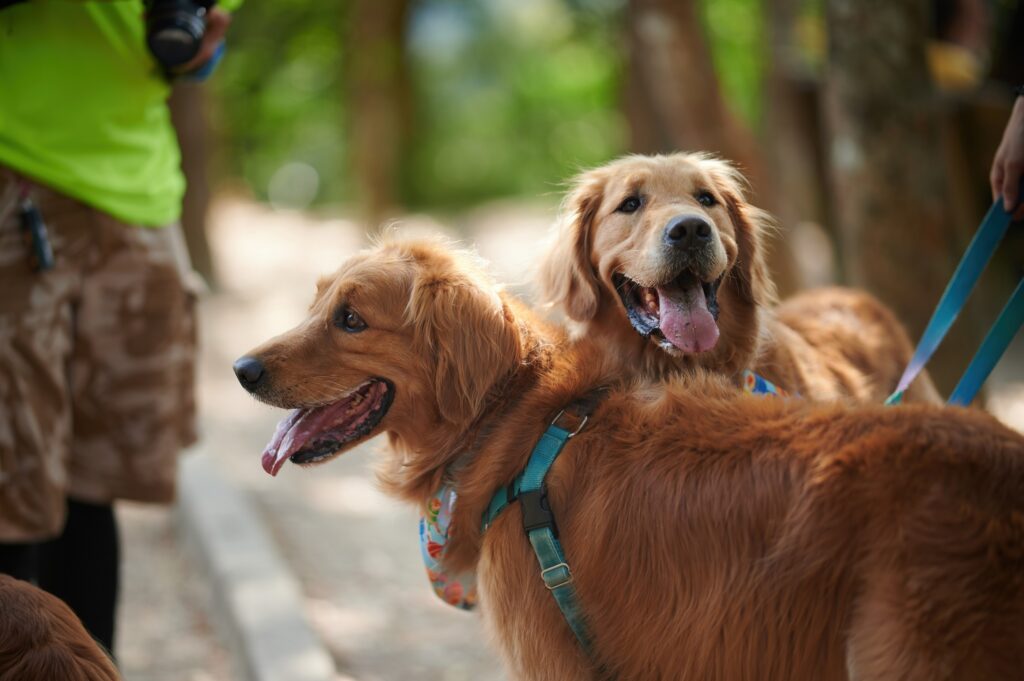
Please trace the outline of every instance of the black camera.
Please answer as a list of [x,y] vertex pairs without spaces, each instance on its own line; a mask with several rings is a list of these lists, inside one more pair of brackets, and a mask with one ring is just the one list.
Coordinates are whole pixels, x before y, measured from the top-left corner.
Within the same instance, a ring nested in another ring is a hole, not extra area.
[[206,26],[206,15],[216,0],[146,0],[146,39],[149,50],[160,64],[168,71],[180,67],[194,58],[200,49]]

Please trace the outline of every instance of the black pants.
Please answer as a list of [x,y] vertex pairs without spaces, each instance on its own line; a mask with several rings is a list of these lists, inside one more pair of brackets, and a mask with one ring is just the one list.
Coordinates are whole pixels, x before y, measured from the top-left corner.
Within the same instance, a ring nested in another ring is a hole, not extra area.
[[53,540],[36,544],[0,544],[0,572],[30,581],[63,600],[79,617],[90,634],[109,651],[113,649],[114,627],[119,578],[119,543],[116,520],[112,505],[98,505],[69,499],[67,521],[61,536]]

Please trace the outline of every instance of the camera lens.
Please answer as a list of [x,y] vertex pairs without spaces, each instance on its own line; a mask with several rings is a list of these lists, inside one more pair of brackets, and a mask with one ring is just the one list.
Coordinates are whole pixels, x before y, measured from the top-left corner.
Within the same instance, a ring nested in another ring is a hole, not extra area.
[[187,0],[152,1],[147,14],[147,44],[154,57],[166,68],[175,68],[188,62],[198,53],[205,29],[205,8]]

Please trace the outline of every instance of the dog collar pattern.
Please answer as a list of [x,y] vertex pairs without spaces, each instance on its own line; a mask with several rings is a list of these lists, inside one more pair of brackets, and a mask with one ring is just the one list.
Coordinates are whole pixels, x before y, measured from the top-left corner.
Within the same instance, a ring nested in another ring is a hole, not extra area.
[[442,485],[440,489],[427,501],[422,510],[419,526],[421,553],[429,580],[436,595],[447,604],[465,610],[472,610],[477,602],[476,576],[474,572],[451,574],[446,571],[441,562],[448,539],[457,495],[454,489],[448,485]]
[[790,396],[787,392],[761,376],[749,370],[744,370],[741,375],[741,381],[744,392],[756,395],[769,395],[786,398]]

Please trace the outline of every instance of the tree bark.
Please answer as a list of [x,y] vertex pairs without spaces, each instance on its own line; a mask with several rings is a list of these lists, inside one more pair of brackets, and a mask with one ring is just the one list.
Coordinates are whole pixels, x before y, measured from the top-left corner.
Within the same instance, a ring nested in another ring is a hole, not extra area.
[[[626,112],[630,125],[633,149],[645,153],[677,151],[710,151],[736,163],[752,185],[751,201],[772,212],[777,209],[776,192],[768,175],[757,138],[731,112],[721,93],[711,53],[693,0],[630,0],[628,11],[629,80],[626,85]],[[799,277],[792,255],[784,238],[785,224],[780,224],[780,234],[770,251],[770,265],[780,292],[786,294],[799,287]]]
[[348,103],[351,152],[350,163],[358,190],[356,197],[371,228],[376,228],[399,204],[401,165],[409,138],[411,101],[410,76],[404,49],[404,35],[410,4],[410,0],[356,0],[351,4],[346,41],[346,80],[349,84]]
[[[938,103],[931,86],[925,55],[928,18],[926,0],[828,0],[826,14],[829,39],[828,69],[825,90],[825,115],[830,135],[829,152],[835,214],[841,237],[841,255],[849,283],[866,288],[892,307],[917,341],[952,272],[963,245],[948,216],[947,197],[949,186],[945,168]],[[961,319],[929,368],[941,391],[951,389],[978,342],[970,319]]]
[[703,150],[715,152],[740,164],[750,179],[760,188],[763,172],[755,138],[734,116],[723,99],[718,83],[711,54],[693,0],[631,0],[629,10],[631,74],[644,94],[639,103],[650,118],[633,117],[638,124],[655,126],[653,130],[638,129],[633,136],[657,144],[659,151],[684,150]]
[[764,95],[765,128],[764,145],[776,195],[775,211],[781,225],[791,229],[802,223],[813,223],[827,230],[831,224],[828,207],[825,159],[819,150],[822,140],[819,79],[801,59],[796,47],[797,41],[793,34],[803,2],[799,0],[768,0],[765,5],[769,55],[769,68],[766,75]]

